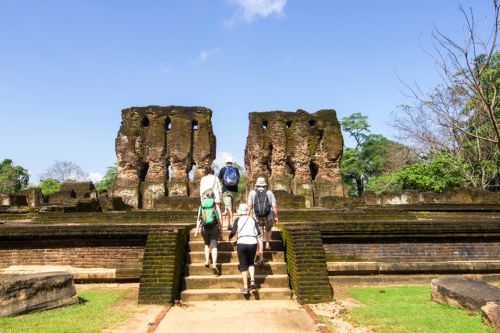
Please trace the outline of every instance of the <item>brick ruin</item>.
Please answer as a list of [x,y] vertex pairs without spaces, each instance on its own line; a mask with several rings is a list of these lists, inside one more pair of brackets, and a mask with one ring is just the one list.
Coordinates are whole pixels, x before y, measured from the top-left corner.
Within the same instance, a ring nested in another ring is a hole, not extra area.
[[118,164],[117,177],[112,190],[114,196],[122,197],[123,201],[132,207],[150,209],[155,207],[155,202],[166,197],[194,197],[198,196],[199,181],[203,174],[204,167],[210,166],[215,158],[216,139],[213,133],[211,121],[212,111],[204,107],[160,106],[149,106],[147,107],[134,107],[122,110],[122,121],[115,143]]
[[344,196],[344,190],[340,174],[340,165],[343,149],[343,140],[340,127],[335,110],[327,109],[311,114],[303,110],[298,110],[294,112],[274,111],[270,112],[254,112],[249,114],[249,129],[245,153],[245,165],[247,172],[247,188],[252,188],[257,177],[262,176],[267,178],[271,189],[285,191],[290,194],[304,196],[305,200],[305,207],[319,206],[321,197],[334,196]]

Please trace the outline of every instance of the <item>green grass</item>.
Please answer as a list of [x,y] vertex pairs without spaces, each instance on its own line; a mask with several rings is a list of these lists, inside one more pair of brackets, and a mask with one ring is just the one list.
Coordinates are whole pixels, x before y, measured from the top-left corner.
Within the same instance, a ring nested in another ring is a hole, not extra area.
[[471,315],[466,311],[433,302],[430,298],[430,286],[407,286],[403,287],[365,288],[350,289],[349,295],[367,306],[353,308],[349,311],[352,317],[351,322],[357,325],[372,326],[375,332],[386,333],[451,333],[493,333],[497,331],[482,324],[480,315]]
[[34,312],[18,316],[0,318],[0,332],[3,333],[28,333],[71,333],[83,333],[100,332],[103,328],[108,328],[126,319],[131,313],[110,309],[119,299],[123,297],[125,291],[83,291],[77,294],[81,300],[80,304],[76,304],[71,306],[39,312]]

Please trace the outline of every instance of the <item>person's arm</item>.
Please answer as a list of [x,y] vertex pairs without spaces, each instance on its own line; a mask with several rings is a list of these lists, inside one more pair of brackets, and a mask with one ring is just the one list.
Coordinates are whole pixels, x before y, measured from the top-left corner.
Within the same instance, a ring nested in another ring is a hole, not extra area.
[[201,221],[201,206],[198,210],[198,214],[197,218],[196,227],[194,235],[194,237],[197,237],[199,232]]
[[278,224],[278,208],[276,199],[273,192],[269,191],[270,195],[271,193],[272,201],[272,207],[274,220],[274,224]]
[[222,215],[220,209],[220,205],[216,204],[215,205],[217,215],[217,219],[219,227],[219,228],[222,232]]
[[272,206],[273,213],[274,219],[274,224],[278,224],[278,207],[276,201],[275,201]]
[[224,175],[225,167],[224,167],[220,169],[218,178],[220,178],[218,179],[222,182]]
[[233,222],[233,226],[231,231],[229,235],[229,239],[230,241],[233,236],[234,238],[234,236],[237,232],[238,228],[238,224],[239,218],[238,218]]
[[252,194],[251,196],[252,192],[251,190],[248,195],[247,204],[247,205],[249,209],[248,217],[249,216],[253,216],[253,207]]

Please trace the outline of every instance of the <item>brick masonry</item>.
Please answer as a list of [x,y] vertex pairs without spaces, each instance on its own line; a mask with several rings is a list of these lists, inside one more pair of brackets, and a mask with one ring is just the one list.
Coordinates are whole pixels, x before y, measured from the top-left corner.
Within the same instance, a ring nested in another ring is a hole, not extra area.
[[287,225],[282,228],[282,237],[284,242],[288,273],[290,278],[290,284],[300,303],[315,303],[331,301],[333,297],[333,293],[332,288],[329,282],[325,253],[322,242],[320,229],[317,224],[291,224]]
[[187,241],[187,227],[170,224],[110,224],[102,225],[98,224],[78,225],[29,225],[21,226],[0,226],[0,269],[13,265],[68,265],[85,268],[93,267],[112,268],[117,269],[117,279],[136,279],[140,276],[140,285],[139,302],[150,304],[166,304],[171,303],[178,297],[183,271]]

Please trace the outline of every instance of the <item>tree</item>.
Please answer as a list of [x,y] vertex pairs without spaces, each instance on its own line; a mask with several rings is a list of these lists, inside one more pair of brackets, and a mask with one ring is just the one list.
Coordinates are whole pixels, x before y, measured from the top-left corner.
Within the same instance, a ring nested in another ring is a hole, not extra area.
[[497,39],[499,23],[499,0],[492,1],[494,21],[489,36],[482,38],[478,36],[472,9],[467,12],[462,8],[460,9],[465,18],[467,35],[463,44],[454,41],[437,29],[432,33],[436,44],[436,54],[434,58],[443,81],[429,93],[424,93],[418,88],[405,84],[409,92],[408,96],[414,100],[413,105],[402,106],[395,118],[394,125],[398,130],[402,139],[413,144],[420,152],[422,156],[445,157],[454,168],[460,171],[468,186],[486,188],[499,183],[500,159],[500,95],[500,51],[497,51]]
[[464,180],[461,176],[460,172],[450,163],[450,159],[445,156],[439,156],[426,161],[422,161],[411,164],[393,172],[374,177],[367,183],[366,188],[378,194],[385,192],[392,192],[404,190],[411,190],[441,192],[452,190],[453,188],[463,186]]
[[117,174],[117,165],[113,166],[107,167],[106,173],[100,182],[96,185],[96,189],[99,190],[108,190],[113,184],[116,178]]
[[80,166],[79,166],[73,162],[67,161],[62,161],[56,160],[51,167],[48,168],[42,178],[45,179],[52,178],[60,182],[71,181],[84,181],[87,177],[86,173],[82,170]]
[[41,190],[43,194],[43,195],[47,196],[60,191],[60,188],[61,184],[58,180],[51,178],[47,178],[45,179],[41,179],[40,181],[40,185],[38,186]]
[[348,132],[356,141],[356,148],[345,148],[341,166],[341,173],[343,180],[348,186],[350,195],[361,196],[365,189],[365,186],[371,178],[378,175],[396,170],[415,160],[408,148],[396,142],[390,140],[379,134],[369,134],[369,125],[367,121],[367,117],[359,113],[355,113],[348,117],[343,118],[341,121],[344,131]]
[[27,187],[29,182],[29,174],[27,170],[20,166],[14,166],[12,160],[8,159],[4,159],[0,164],[0,192],[5,194],[18,192],[23,189]]

